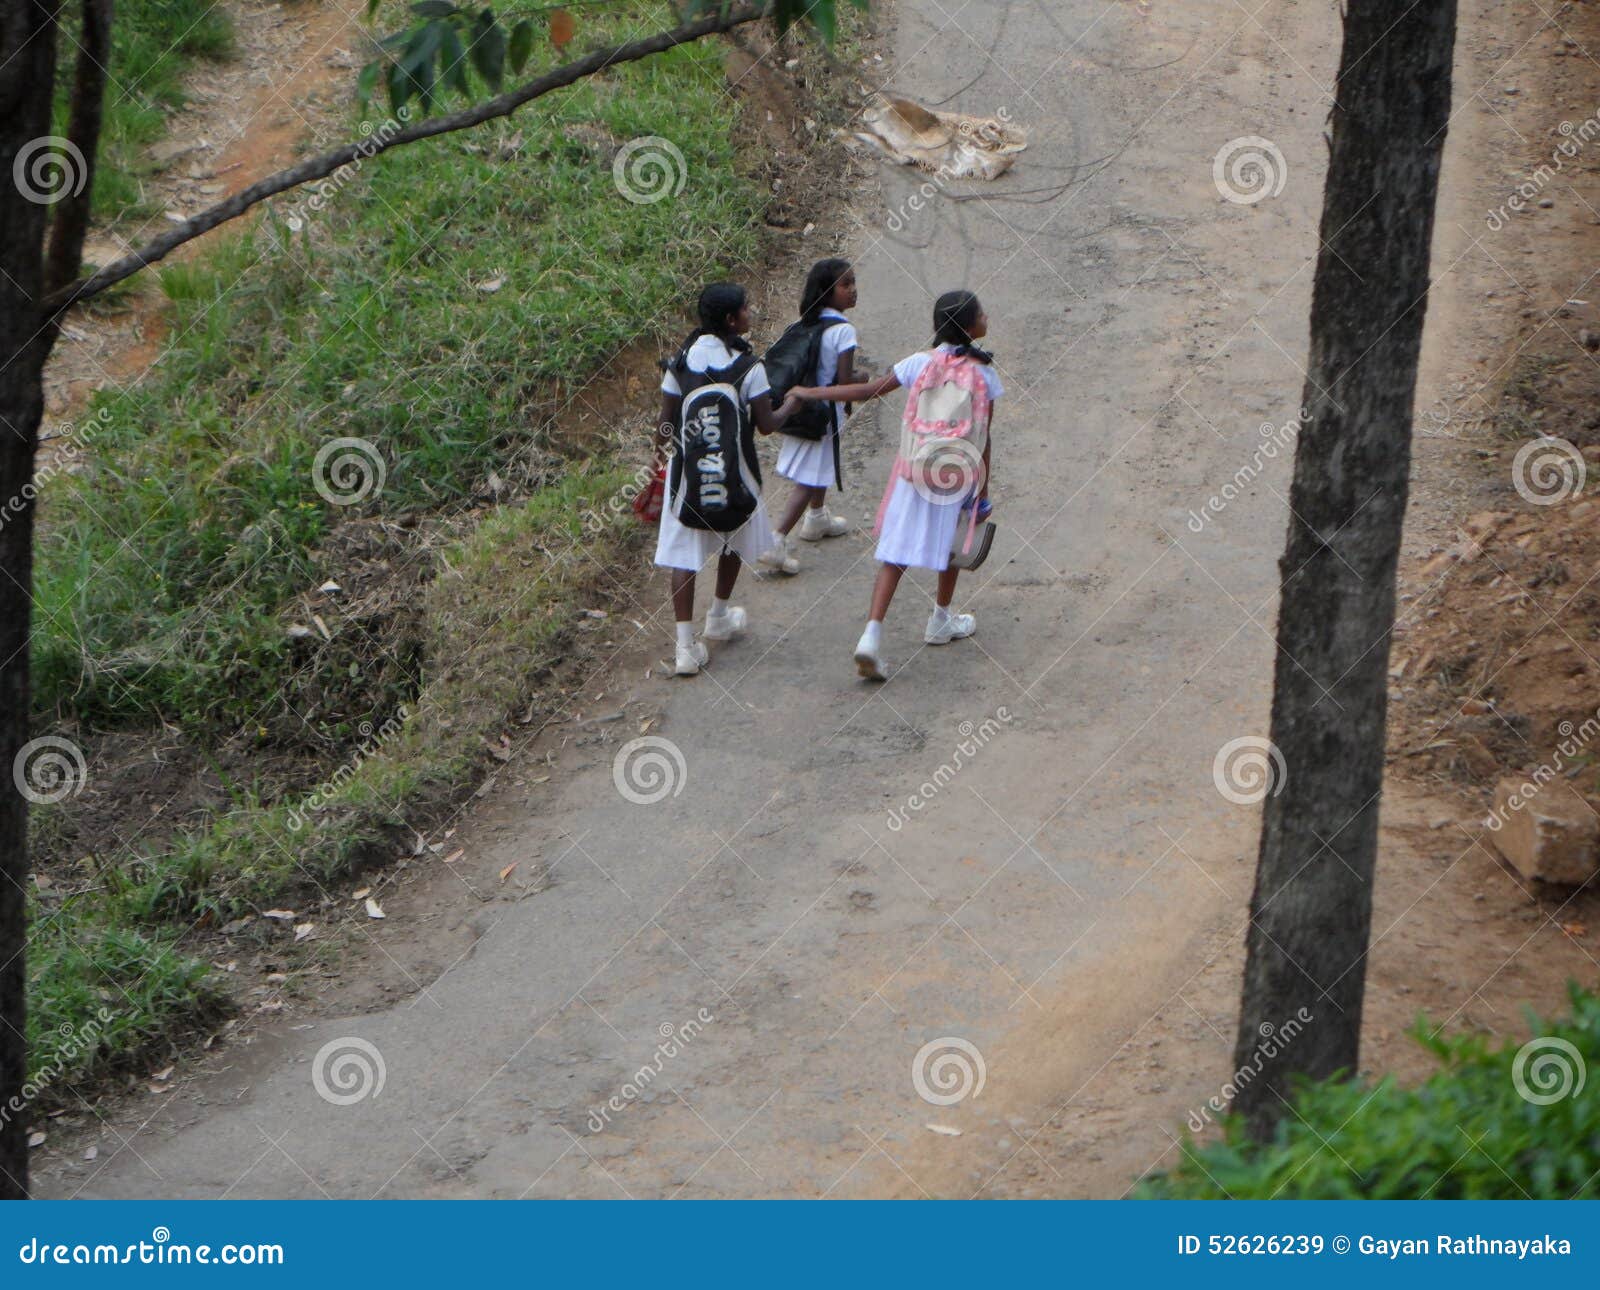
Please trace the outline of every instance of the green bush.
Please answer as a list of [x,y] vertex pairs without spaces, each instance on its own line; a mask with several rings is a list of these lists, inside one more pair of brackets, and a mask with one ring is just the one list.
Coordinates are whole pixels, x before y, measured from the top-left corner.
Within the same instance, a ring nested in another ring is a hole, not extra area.
[[1341,1078],[1302,1085],[1270,1144],[1248,1141],[1239,1117],[1229,1119],[1223,1140],[1200,1146],[1186,1139],[1182,1162],[1172,1172],[1146,1178],[1138,1193],[1145,1198],[1324,1199],[1550,1199],[1600,1196],[1600,1090],[1586,1086],[1587,1072],[1600,1068],[1600,998],[1573,985],[1571,1016],[1550,1024],[1529,1015],[1535,1038],[1524,1045],[1491,1046],[1483,1035],[1437,1036],[1420,1020],[1411,1034],[1440,1060],[1440,1069],[1416,1088],[1402,1088],[1390,1077],[1375,1085]]

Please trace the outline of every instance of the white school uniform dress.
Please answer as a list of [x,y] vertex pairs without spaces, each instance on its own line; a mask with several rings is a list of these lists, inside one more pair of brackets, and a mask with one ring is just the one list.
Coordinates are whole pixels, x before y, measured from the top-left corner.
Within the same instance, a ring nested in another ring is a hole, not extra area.
[[[837,487],[835,443],[844,419],[844,405],[834,401],[830,406],[833,416],[833,428],[816,441],[783,434],[776,467],[777,473],[797,484],[808,486]],[[815,385],[826,386],[835,382],[841,355],[856,348],[858,341],[856,330],[843,313],[831,308],[824,308],[818,317],[837,321],[822,334]]]
[[[749,564],[777,545],[761,498],[758,493],[756,511],[739,529],[726,533],[687,528],[665,505],[661,514],[655,560],[657,566],[697,572],[725,550],[733,551]],[[688,350],[687,367],[694,372],[726,368],[739,356],[718,337],[702,334]],[[763,364],[759,360],[750,367],[741,383],[741,393],[746,403],[771,392]],[[682,390],[674,372],[669,368],[664,374],[660,388],[665,395],[682,395]]]
[[[943,571],[947,568],[958,525],[965,511],[961,505],[953,503],[940,504],[924,497],[908,479],[898,478],[885,511],[876,553],[878,562]],[[919,352],[897,362],[892,370],[900,384],[908,393],[923,370],[931,360],[930,352]],[[992,366],[984,365],[982,370],[992,404],[1003,395],[1003,386]],[[954,349],[952,345],[939,345],[940,350]]]

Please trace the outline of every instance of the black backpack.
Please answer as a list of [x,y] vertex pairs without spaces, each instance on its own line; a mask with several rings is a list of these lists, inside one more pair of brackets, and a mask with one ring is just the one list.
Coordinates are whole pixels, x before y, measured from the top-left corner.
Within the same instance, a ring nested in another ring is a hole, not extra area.
[[754,441],[754,428],[740,386],[756,359],[744,353],[726,368],[692,372],[681,355],[673,367],[683,396],[667,485],[667,506],[686,528],[727,533],[738,529],[756,512],[762,483]]
[[[813,385],[817,378],[822,339],[828,328],[838,324],[839,318],[811,320],[802,320],[792,323],[764,355],[763,364],[772,388],[772,402],[775,409],[780,406],[792,387]],[[828,402],[805,403],[784,425],[782,433],[807,440],[821,440],[833,427],[833,410]]]

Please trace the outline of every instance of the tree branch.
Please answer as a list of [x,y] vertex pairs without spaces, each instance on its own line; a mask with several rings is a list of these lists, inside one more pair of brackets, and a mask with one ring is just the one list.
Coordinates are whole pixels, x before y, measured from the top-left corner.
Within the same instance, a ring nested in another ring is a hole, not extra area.
[[174,249],[235,218],[273,195],[326,177],[345,166],[399,146],[466,129],[506,116],[530,101],[610,68],[767,17],[771,0],[747,4],[638,40],[603,48],[471,108],[414,123],[386,137],[376,134],[270,175],[204,211],[98,271],[47,294],[41,305],[46,319],[98,293],[169,255]]
[[44,289],[47,295],[70,283],[81,267],[82,250],[89,226],[95,167],[102,125],[104,92],[111,53],[111,26],[114,0],[83,0],[81,37],[70,106],[68,139],[83,161],[82,183],[56,205],[45,266]]

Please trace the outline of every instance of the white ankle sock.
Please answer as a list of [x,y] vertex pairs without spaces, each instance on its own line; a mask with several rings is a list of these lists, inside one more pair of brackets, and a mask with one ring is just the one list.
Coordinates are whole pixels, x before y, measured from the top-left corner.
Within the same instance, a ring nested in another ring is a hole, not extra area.
[[937,625],[942,626],[951,618],[951,612],[948,606],[940,606],[936,604],[932,613],[932,622]]
[[863,648],[875,651],[879,647],[881,636],[882,625],[880,621],[869,621],[862,635],[860,643]]
[[694,625],[692,621],[681,621],[676,623],[676,645],[686,648],[693,645],[694,639]]
[[726,613],[728,606],[728,600],[714,597],[711,602],[709,616],[721,616]]

